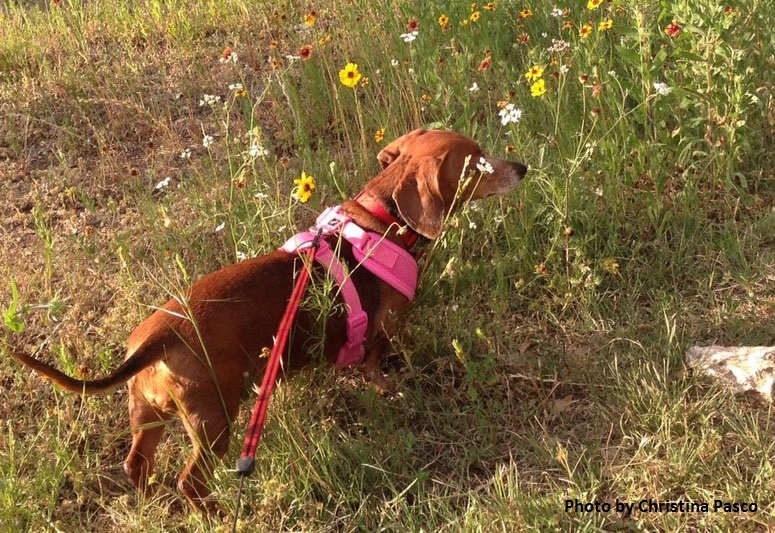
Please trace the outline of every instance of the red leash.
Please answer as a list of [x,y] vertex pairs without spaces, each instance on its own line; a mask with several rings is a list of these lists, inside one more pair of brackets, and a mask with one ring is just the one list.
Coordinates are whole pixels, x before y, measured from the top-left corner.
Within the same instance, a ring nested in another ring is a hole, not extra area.
[[299,274],[278,329],[276,339],[267,365],[258,396],[251,417],[240,458],[237,460],[236,469],[240,477],[240,482],[232,531],[236,531],[236,527],[242,489],[244,479],[254,471],[256,450],[261,437],[270,396],[274,386],[279,368],[282,355],[285,349],[293,321],[299,309],[319,245],[321,234],[320,229],[306,252],[306,263]]

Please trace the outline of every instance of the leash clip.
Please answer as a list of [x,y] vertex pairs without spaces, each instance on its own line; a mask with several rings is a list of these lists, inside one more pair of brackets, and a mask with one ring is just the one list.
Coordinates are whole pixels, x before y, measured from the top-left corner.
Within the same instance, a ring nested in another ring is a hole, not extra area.
[[320,240],[323,233],[323,228],[321,227],[319,228],[318,228],[317,232],[311,243],[311,247],[315,249],[318,249],[320,245]]

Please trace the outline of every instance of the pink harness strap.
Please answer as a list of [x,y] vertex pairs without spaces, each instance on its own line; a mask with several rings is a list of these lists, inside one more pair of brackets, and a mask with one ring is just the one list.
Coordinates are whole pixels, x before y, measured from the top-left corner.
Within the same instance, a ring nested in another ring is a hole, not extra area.
[[327,209],[319,216],[316,222],[316,228],[325,227],[324,232],[331,228],[339,231],[343,238],[352,244],[355,257],[359,262],[364,267],[407,297],[410,301],[414,299],[417,283],[418,267],[413,257],[401,246],[387,239],[383,235],[363,230],[348,217],[340,213],[340,207],[336,206]]
[[[333,277],[339,287],[343,299],[348,309],[346,322],[347,340],[337,356],[336,367],[339,368],[357,363],[363,359],[365,352],[365,340],[368,327],[368,316],[362,308],[359,297],[354,285],[341,262],[333,253],[327,242],[321,239],[316,259]],[[289,253],[296,253],[311,246],[316,234],[311,232],[302,232],[295,235],[280,248]]]
[[[357,261],[364,267],[400,292],[410,300],[414,298],[417,282],[417,264],[413,257],[404,249],[381,235],[364,230],[352,222],[350,218],[340,213],[340,206],[327,209],[319,216],[314,227],[291,237],[281,248],[288,253],[296,253],[311,246],[318,230],[322,228],[322,237],[338,233],[353,246],[353,253]],[[357,291],[344,266],[326,241],[322,240],[315,259],[329,271],[340,288],[341,295],[348,309],[347,324],[347,340],[340,350],[335,367],[339,368],[360,362],[364,358],[368,318],[362,307]]]

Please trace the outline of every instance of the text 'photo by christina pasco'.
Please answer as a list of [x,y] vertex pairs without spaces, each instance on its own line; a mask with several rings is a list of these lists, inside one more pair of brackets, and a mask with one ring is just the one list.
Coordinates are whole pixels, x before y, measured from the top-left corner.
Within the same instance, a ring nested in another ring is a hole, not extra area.
[[630,502],[617,499],[613,502],[602,502],[598,501],[590,502],[584,502],[574,498],[565,500],[565,512],[590,513],[612,512],[624,513],[628,516],[637,511],[644,513],[707,513],[712,512],[735,513],[756,513],[758,509],[758,502],[741,502],[716,499],[711,502],[684,500],[668,500],[660,501],[649,498]]

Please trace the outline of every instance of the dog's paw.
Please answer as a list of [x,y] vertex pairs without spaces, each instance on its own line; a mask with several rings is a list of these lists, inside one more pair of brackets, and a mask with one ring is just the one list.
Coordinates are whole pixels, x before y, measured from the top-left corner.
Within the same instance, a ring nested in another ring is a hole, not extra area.
[[395,380],[386,374],[383,374],[380,370],[370,371],[366,368],[364,368],[364,377],[366,381],[371,383],[371,384],[379,393],[391,393],[395,391],[397,387],[397,384]]

